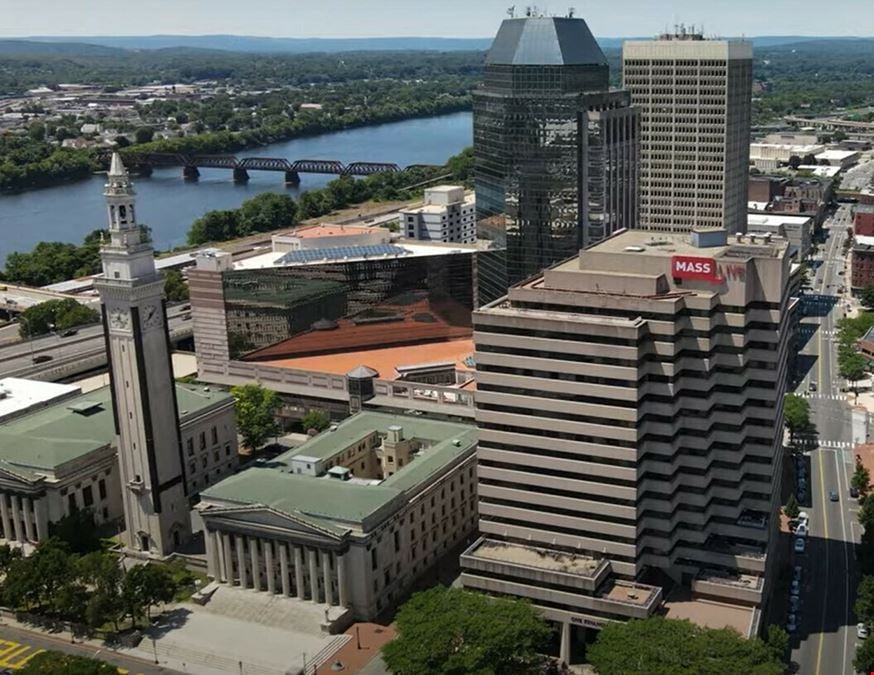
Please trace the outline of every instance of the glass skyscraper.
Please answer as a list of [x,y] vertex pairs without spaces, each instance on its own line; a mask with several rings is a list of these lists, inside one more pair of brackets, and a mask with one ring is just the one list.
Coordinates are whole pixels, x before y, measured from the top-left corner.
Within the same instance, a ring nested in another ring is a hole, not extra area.
[[481,304],[503,295],[509,286],[538,272],[556,262],[575,255],[580,249],[622,228],[635,228],[638,142],[638,117],[626,91],[610,91],[607,60],[582,18],[530,17],[504,21],[487,56],[483,86],[474,92],[474,138],[478,234],[504,253],[482,261],[478,276]]

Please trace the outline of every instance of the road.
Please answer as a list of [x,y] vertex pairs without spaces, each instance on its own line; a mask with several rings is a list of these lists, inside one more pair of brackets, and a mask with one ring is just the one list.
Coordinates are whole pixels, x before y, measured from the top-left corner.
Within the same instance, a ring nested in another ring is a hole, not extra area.
[[[102,324],[80,327],[75,335],[61,338],[58,334],[12,343],[0,341],[0,376],[29,376],[41,368],[46,369],[67,361],[82,358],[103,352],[105,347]],[[191,322],[183,317],[191,317],[190,308],[187,304],[168,307],[168,318],[171,331],[178,328],[191,329]],[[50,360],[35,365],[32,360],[34,356],[50,356]],[[8,333],[9,328],[2,329]]]
[[841,185],[841,189],[848,190],[861,190],[871,185],[874,180],[874,151],[868,151],[863,154],[859,164],[845,172]]
[[165,675],[176,673],[176,671],[106,649],[98,649],[90,645],[72,644],[67,640],[6,625],[0,625],[0,668],[20,669],[34,656],[41,651],[52,650],[82,656],[97,658],[117,667],[120,675]]
[[[805,317],[802,321],[802,335],[810,338],[801,351],[799,365],[808,369],[795,391],[809,399],[812,420],[816,427],[818,447],[806,453],[809,489],[807,502],[801,506],[812,518],[806,554],[793,554],[792,564],[804,567],[800,628],[793,643],[792,660],[799,665],[799,673],[813,675],[853,674],[852,661],[855,654],[855,619],[852,614],[857,578],[857,569],[853,542],[858,540],[855,501],[849,498],[849,479],[853,465],[851,415],[844,384],[837,372],[836,344],[834,335],[837,322],[845,314],[845,301],[839,290],[844,284],[845,263],[842,257],[842,248],[850,218],[850,209],[844,205],[826,224],[827,240],[821,248],[822,258],[813,283],[813,290],[804,301]],[[836,491],[840,501],[830,501],[829,491]]]

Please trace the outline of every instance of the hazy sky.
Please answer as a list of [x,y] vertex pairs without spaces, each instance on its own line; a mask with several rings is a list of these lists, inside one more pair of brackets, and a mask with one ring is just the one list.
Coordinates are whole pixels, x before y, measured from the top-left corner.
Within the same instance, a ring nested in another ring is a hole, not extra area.
[[[492,36],[513,0],[140,0],[132,2],[125,0],[0,0],[0,36],[50,35],[117,35],[174,34],[226,34],[295,37],[403,36]],[[727,35],[803,34],[808,35],[874,35],[874,0],[843,0],[826,3],[812,0],[619,0],[603,1],[567,0],[540,4],[547,13],[564,14],[569,6],[576,6],[578,16],[586,18],[595,36],[648,36],[675,22],[703,24],[706,32]],[[516,5],[520,13],[525,5],[520,3]]]

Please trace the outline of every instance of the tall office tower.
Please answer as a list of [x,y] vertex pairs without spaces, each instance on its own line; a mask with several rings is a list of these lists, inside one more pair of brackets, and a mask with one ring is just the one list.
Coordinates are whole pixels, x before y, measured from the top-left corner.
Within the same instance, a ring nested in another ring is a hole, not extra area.
[[640,227],[657,231],[688,231],[694,227],[725,228],[731,233],[746,231],[747,196],[752,90],[752,46],[750,42],[705,40],[701,34],[684,31],[662,35],[658,40],[625,42],[623,50],[624,84],[641,116],[640,165]]
[[134,208],[134,189],[118,153],[112,157],[105,190],[109,222],[109,241],[101,250],[104,274],[94,283],[100,294],[109,364],[126,529],[125,545],[131,549],[162,556],[171,552],[190,536],[190,518],[185,484],[175,385],[172,369],[163,292],[164,278],[156,269],[152,245],[141,241]]
[[478,234],[506,252],[494,265],[486,263],[479,270],[481,299],[490,300],[505,294],[508,286],[576,253],[585,246],[620,229],[636,226],[637,137],[638,119],[627,92],[609,90],[609,68],[605,57],[583,19],[544,17],[505,19],[488,53],[483,85],[474,92],[474,145]]
[[649,616],[665,601],[668,616],[699,617],[689,604],[671,605],[677,595],[718,599],[735,607],[711,620],[755,631],[776,556],[767,555],[779,527],[782,426],[790,325],[790,259],[787,242],[736,234],[729,243],[724,230],[665,235],[631,229],[600,242],[574,258],[510,289],[509,295],[475,312],[477,387],[479,538],[462,556],[464,587],[529,598],[549,619],[563,624],[564,647],[573,626],[598,627],[608,620]]

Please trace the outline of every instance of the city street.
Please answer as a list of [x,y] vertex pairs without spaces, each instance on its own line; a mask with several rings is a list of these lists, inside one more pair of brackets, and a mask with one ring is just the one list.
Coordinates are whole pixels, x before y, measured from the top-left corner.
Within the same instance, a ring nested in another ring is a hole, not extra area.
[[[807,500],[801,507],[810,515],[810,533],[805,554],[792,553],[792,565],[803,566],[800,627],[793,641],[792,661],[799,665],[798,672],[811,675],[851,674],[856,642],[855,619],[852,613],[857,577],[854,543],[860,537],[856,520],[857,503],[849,497],[849,480],[853,467],[850,409],[844,384],[838,374],[835,334],[837,321],[845,315],[844,295],[839,292],[845,281],[842,247],[850,221],[850,209],[844,205],[826,224],[828,238],[821,248],[822,262],[811,275],[813,289],[804,298],[803,337],[808,338],[799,355],[799,366],[806,370],[795,391],[809,399],[812,421],[816,428],[818,446],[805,454],[809,487]],[[838,502],[830,499],[831,491],[837,492]]]

